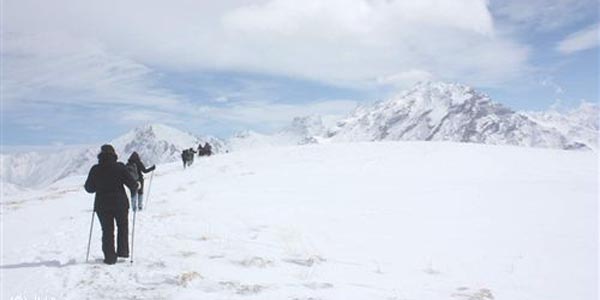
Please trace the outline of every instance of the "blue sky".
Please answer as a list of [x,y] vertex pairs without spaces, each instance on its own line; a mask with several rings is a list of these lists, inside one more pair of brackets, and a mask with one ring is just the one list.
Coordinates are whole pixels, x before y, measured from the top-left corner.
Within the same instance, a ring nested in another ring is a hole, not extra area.
[[295,116],[319,114],[330,120],[343,116],[358,105],[384,99],[423,80],[437,80],[464,83],[487,93],[495,100],[518,110],[571,109],[583,101],[598,102],[598,2],[594,0],[419,0],[305,0],[142,1],[80,1],[4,0],[2,4],[2,141],[4,145],[93,144],[105,142],[140,124],[161,122],[194,132],[226,137],[239,130],[249,129],[269,133],[285,125]]

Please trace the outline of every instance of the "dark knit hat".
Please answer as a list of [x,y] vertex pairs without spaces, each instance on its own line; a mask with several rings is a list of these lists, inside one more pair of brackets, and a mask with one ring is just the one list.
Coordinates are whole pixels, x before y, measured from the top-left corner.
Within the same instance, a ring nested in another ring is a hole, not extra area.
[[135,150],[130,156],[128,160],[128,161],[132,162],[141,161],[139,155]]
[[115,150],[113,146],[109,144],[106,144],[101,146],[101,153],[104,153],[116,155],[116,154]]
[[115,160],[115,162],[118,158],[118,157],[113,146],[108,144],[106,144],[101,146],[101,151],[98,155],[99,162],[106,161],[111,161]]

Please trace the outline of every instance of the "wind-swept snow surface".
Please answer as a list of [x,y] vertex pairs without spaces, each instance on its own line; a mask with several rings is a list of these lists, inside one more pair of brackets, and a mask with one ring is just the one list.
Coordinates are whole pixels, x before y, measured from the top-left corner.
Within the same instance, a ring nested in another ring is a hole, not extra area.
[[73,299],[372,299],[459,300],[518,299],[597,299],[597,212],[598,182],[597,155],[590,151],[571,151],[432,142],[380,142],[297,146],[235,152],[201,159],[184,171],[178,163],[160,165],[154,177],[146,210],[137,216],[134,264],[122,262],[110,267],[101,263],[99,223],[94,224],[91,263],[84,263],[93,197],[82,190],[83,177],[71,177],[43,191],[26,192],[2,199],[2,297],[50,297]]

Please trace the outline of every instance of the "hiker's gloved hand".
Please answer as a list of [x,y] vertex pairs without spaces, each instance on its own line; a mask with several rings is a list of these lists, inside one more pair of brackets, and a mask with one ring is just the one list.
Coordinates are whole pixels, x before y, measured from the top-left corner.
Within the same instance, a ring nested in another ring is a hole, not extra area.
[[137,190],[140,190],[141,188],[141,182],[138,181],[137,184]]
[[151,171],[153,171],[157,168],[155,167],[157,166],[153,165],[148,169],[149,173]]

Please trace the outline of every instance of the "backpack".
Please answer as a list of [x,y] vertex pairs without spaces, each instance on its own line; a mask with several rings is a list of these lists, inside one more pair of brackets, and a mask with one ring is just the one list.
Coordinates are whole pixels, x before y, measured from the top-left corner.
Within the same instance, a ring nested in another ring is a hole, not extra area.
[[126,165],[128,171],[135,181],[138,181],[139,177],[138,170],[137,171],[137,166],[136,164],[132,162],[128,162]]

